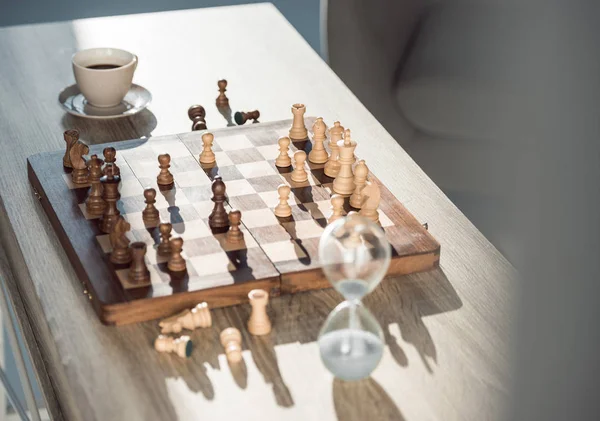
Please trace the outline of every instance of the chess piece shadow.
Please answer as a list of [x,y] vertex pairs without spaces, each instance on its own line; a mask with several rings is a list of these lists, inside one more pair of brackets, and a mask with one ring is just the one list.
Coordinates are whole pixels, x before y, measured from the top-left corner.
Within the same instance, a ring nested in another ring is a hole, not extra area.
[[[234,272],[230,272],[235,282],[237,281],[242,282],[255,279],[255,277],[253,274],[253,269],[248,265],[247,256],[248,250],[245,248],[237,250],[226,251],[227,256],[236,269]],[[248,233],[244,233],[244,235],[251,235]]]
[[189,284],[190,274],[188,270],[178,272],[170,272],[171,280],[169,284],[171,286],[173,293],[185,292],[189,290]]
[[170,222],[173,227],[173,231],[180,235],[185,232],[185,223],[183,219],[180,214],[180,208],[176,206],[169,206],[167,209],[170,215]]
[[273,393],[276,401],[278,405],[286,408],[294,406],[294,401],[289,389],[282,378],[278,364],[277,357],[271,335],[255,336],[250,335],[249,346],[253,360],[257,368],[263,376],[265,383],[272,385]]
[[400,421],[404,421],[405,419],[401,412],[387,392],[373,378],[369,378],[352,382],[345,382],[335,378],[332,385],[334,406],[338,420]]
[[290,236],[290,240],[294,245],[294,250],[297,256],[300,263],[307,266],[311,264],[311,259],[307,250],[303,244],[301,239],[298,238],[297,233],[295,221],[291,215],[290,217],[284,218],[277,217],[280,223]]
[[248,375],[247,371],[247,367],[244,358],[240,362],[233,364],[229,363],[230,370],[233,378],[237,385],[242,389],[247,389],[247,379]]
[[217,108],[220,114],[224,117],[227,122],[228,127],[232,126],[236,126],[235,121],[234,123],[233,118],[232,111],[229,105],[225,105],[227,106],[218,106]]

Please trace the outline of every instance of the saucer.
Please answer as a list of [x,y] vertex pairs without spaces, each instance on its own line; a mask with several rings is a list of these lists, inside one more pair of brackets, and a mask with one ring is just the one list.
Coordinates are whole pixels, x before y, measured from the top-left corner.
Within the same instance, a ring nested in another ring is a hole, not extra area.
[[146,89],[139,85],[133,84],[124,98],[119,105],[112,107],[96,107],[88,103],[76,84],[68,87],[59,94],[59,102],[65,111],[70,114],[86,118],[97,119],[107,119],[124,117],[134,115],[147,107],[150,103],[152,99],[151,93]]

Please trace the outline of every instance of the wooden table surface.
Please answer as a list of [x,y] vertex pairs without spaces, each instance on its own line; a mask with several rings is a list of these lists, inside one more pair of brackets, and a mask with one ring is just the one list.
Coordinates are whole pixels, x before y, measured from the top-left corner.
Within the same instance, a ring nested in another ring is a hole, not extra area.
[[[333,419],[480,420],[501,418],[508,399],[512,315],[515,270],[429,179],[271,4],[257,5],[126,16],[0,29],[0,223],[2,244],[8,257],[2,267],[52,415],[57,419],[82,420],[260,419],[325,420]],[[151,345],[159,330],[154,322],[116,328],[101,326],[26,178],[26,158],[31,154],[63,148],[62,132],[67,128],[79,128],[85,141],[95,144],[116,140],[189,131],[188,106],[196,102],[206,106],[208,127],[224,127],[226,122],[213,105],[217,94],[216,81],[223,77],[228,78],[231,109],[260,109],[262,122],[291,118],[290,105],[295,102],[307,103],[308,115],[323,116],[328,124],[338,119],[353,131],[361,155],[372,170],[421,222],[428,222],[430,230],[442,245],[441,268],[432,272],[386,280],[364,301],[384,327],[386,344],[383,360],[370,379],[355,383],[336,382],[321,364],[316,339],[325,317],[341,298],[335,291],[327,290],[272,299],[270,310],[275,330],[266,338],[251,337],[243,328],[249,312],[249,305],[214,311],[215,328],[192,333],[197,347],[189,361],[155,352]],[[102,122],[88,121],[65,115],[57,103],[58,92],[74,82],[69,58],[77,49],[110,45],[136,52],[140,62],[134,81],[150,89],[154,98],[151,107],[134,118]],[[232,324],[243,329],[244,363],[241,369],[230,370],[218,341],[219,328]]]

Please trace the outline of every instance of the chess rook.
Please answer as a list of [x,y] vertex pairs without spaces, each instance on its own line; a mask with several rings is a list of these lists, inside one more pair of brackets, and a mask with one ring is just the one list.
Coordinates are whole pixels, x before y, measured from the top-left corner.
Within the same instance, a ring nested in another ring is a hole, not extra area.
[[269,297],[267,291],[260,289],[250,290],[248,296],[252,309],[251,315],[248,322],[248,331],[253,335],[265,335],[271,332],[271,323],[266,312],[266,308]]
[[291,141],[289,137],[282,137],[278,139],[279,150],[280,152],[278,156],[275,161],[275,164],[277,167],[284,168],[290,167],[292,162],[289,153],[289,148]]
[[214,135],[211,133],[204,133],[202,136],[203,150],[199,157],[199,162],[202,164],[211,164],[217,161],[214,153],[212,149],[214,139]]
[[337,142],[342,139],[344,130],[339,121],[335,121],[333,126],[330,130],[330,137],[329,146],[331,153],[329,158],[324,167],[324,174],[334,179],[338,174],[340,165],[338,160],[339,154],[339,149],[337,145]]
[[253,110],[255,111],[243,112],[239,111],[234,114],[234,118],[237,124],[241,125],[245,124],[248,120],[254,120],[253,123],[257,123],[260,116],[260,112],[257,110]]
[[150,284],[150,275],[145,262],[145,258],[147,247],[145,243],[141,242],[135,242],[130,245],[132,256],[132,260],[128,274],[128,281],[132,284],[138,286],[142,286]]
[[73,144],[69,151],[69,156],[72,169],[72,173],[71,173],[73,184],[85,184],[88,182],[89,174],[88,167],[86,161],[83,156],[89,154],[89,148],[86,144],[79,140]]
[[328,224],[333,222],[343,217],[344,197],[338,194],[333,194],[331,197],[331,208],[332,212],[328,219]]
[[156,190],[153,188],[146,188],[144,191],[144,195],[146,207],[142,212],[142,216],[144,224],[149,227],[156,226],[160,223],[160,218],[158,208],[157,210],[155,206],[156,200]]
[[364,187],[365,186],[368,174],[368,168],[366,165],[364,160],[360,160],[357,164],[354,169],[354,179],[355,189],[351,196],[350,195],[349,204],[356,209],[360,209],[362,205],[362,194],[361,192]]
[[193,349],[193,344],[189,336],[184,335],[178,338],[174,338],[166,336],[161,334],[157,338],[154,343],[154,347],[156,351],[163,353],[174,353],[182,358],[187,358],[190,356]]
[[103,175],[120,175],[120,170],[116,163],[116,149],[112,147],[108,147],[103,149],[104,162],[105,164],[103,170]]
[[171,250],[171,245],[170,240],[172,228],[172,224],[168,223],[159,223],[159,231],[161,239],[157,249],[158,254],[165,256],[170,254]]
[[173,175],[169,172],[171,158],[169,154],[162,154],[158,156],[158,159],[160,171],[157,177],[157,183],[161,190],[167,190],[173,187],[174,181]]
[[231,210],[228,216],[230,227],[226,235],[226,240],[231,243],[239,243],[243,241],[243,233],[240,229],[241,219],[241,211],[237,210]]
[[132,259],[131,251],[129,247],[130,240],[127,238],[126,234],[131,228],[130,224],[126,222],[123,216],[119,216],[109,236],[109,238],[112,248],[110,256],[110,261],[115,264],[128,264]]
[[226,199],[226,187],[220,176],[215,176],[211,186],[213,196],[211,200],[215,203],[213,209],[209,217],[209,225],[211,229],[223,229],[229,227],[229,218],[226,210],[224,206],[224,203]]
[[340,165],[339,171],[333,183],[333,191],[344,196],[350,196],[354,191],[355,187],[354,182],[354,178],[352,170],[352,165],[354,162],[354,151],[357,145],[356,142],[351,139],[351,133],[349,129],[346,129],[344,133],[344,139],[337,142],[339,150],[339,156],[338,160]]
[[278,217],[289,217],[292,215],[292,211],[291,207],[288,203],[289,197],[291,192],[291,188],[284,184],[279,185],[277,190],[279,197],[279,203],[274,210],[274,214]]
[[100,180],[102,176],[102,161],[96,155],[92,155],[88,163],[89,171],[89,182],[92,185],[85,203],[86,205],[86,212],[91,215],[95,216],[99,216],[103,214],[106,207],[106,204],[102,197],[103,188]]
[[308,181],[308,175],[304,165],[306,161],[307,157],[306,153],[301,150],[297,150],[294,154],[295,167],[291,174],[291,180],[297,183],[303,183]]
[[239,363],[242,359],[241,339],[241,334],[239,330],[233,327],[230,327],[223,330],[220,335],[220,341],[225,350],[226,357],[230,363]]
[[112,231],[114,225],[117,221],[120,215],[120,211],[117,207],[117,202],[120,198],[118,187],[120,180],[120,176],[110,176],[104,175],[100,180],[102,185],[103,193],[102,198],[106,204],[106,206],[100,222],[100,230],[105,233],[110,234]]
[[228,106],[229,105],[229,101],[226,95],[225,94],[228,82],[224,79],[218,81],[219,94],[216,100],[216,104],[217,108],[224,108]]
[[326,139],[326,130],[327,128],[322,118],[318,117],[312,127],[313,133],[313,145],[311,150],[308,156],[309,161],[317,164],[321,164],[326,163],[329,157],[326,150],[324,146],[324,142]]
[[362,196],[362,200],[361,208],[358,214],[370,219],[375,223],[379,223],[379,214],[378,209],[380,204],[381,196],[379,185],[373,182],[367,181],[365,187],[361,191]]
[[293,104],[291,108],[293,115],[293,120],[291,128],[289,132],[289,138],[293,140],[304,140],[308,138],[308,133],[304,121],[304,115],[306,111],[306,108],[304,104]]
[[181,254],[183,247],[184,242],[182,238],[178,237],[170,240],[170,246],[171,250],[167,266],[171,272],[182,272],[186,271],[186,262]]
[[205,118],[206,112],[203,106],[199,105],[192,105],[188,110],[188,116],[192,123],[192,131],[205,130],[207,129]]
[[196,305],[194,308],[185,310],[168,318],[164,319],[158,324],[161,329],[161,333],[179,333],[184,329],[193,330],[199,327],[202,328],[210,327],[212,324],[212,319],[209,307],[205,301]]
[[63,157],[63,166],[67,168],[72,168],[70,157],[70,151],[72,147],[79,139],[80,134],[78,130],[74,129],[70,129],[63,132],[63,137],[66,144],[66,151]]

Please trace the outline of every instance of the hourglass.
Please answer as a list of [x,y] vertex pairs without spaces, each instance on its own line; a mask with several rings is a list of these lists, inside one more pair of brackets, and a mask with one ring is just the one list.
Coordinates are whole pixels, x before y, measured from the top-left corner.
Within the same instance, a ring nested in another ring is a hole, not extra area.
[[318,343],[322,360],[329,371],[342,380],[358,380],[369,376],[379,363],[383,352],[383,333],[380,325],[368,309],[360,301],[379,284],[386,273],[391,259],[391,248],[382,228],[368,219],[352,212],[348,217],[335,221],[328,226],[320,239],[319,250],[319,258],[324,272],[332,286],[344,296],[345,301],[338,305],[329,315],[320,331]]

